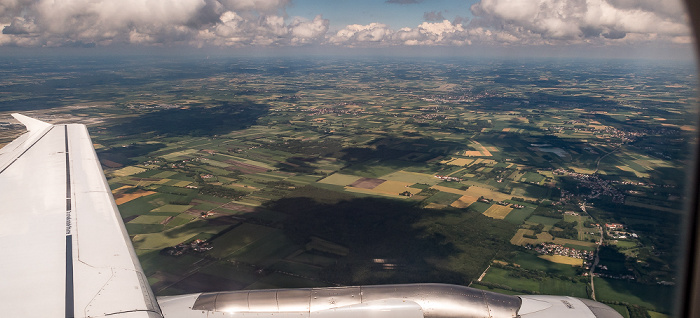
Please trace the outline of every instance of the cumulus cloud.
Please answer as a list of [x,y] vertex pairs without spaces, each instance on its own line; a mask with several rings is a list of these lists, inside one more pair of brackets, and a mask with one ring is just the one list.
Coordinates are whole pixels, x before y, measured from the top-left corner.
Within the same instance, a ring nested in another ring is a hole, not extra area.
[[666,6],[666,2],[619,0],[575,0],[571,1],[557,0],[483,0],[471,7],[472,12],[478,19],[475,23],[498,30],[509,32],[515,36],[527,33],[538,35],[543,41],[567,43],[580,42],[593,39],[603,39],[616,40],[623,39],[630,34],[635,34],[634,40],[666,38],[689,34],[682,6],[674,5]]
[[[682,5],[670,5],[650,0],[482,0],[471,7],[473,18],[469,20],[458,16],[451,22],[445,19],[440,11],[424,12],[424,22],[415,27],[393,30],[382,24],[376,23],[365,25],[350,25],[331,37],[331,43],[356,46],[361,45],[468,45],[472,44],[507,45],[561,45],[591,43],[595,44],[660,42],[673,43],[686,43],[691,39]],[[364,32],[377,32],[369,41],[358,35]]]
[[117,43],[148,44],[164,44],[179,43],[201,45],[294,45],[318,42],[324,39],[329,23],[319,15],[312,22],[301,18],[293,19],[290,24],[285,23],[286,9],[291,0],[75,0],[0,0],[0,20],[3,36],[0,44],[58,46],[73,43],[95,43],[101,45]]
[[323,19],[321,15],[318,15],[311,21],[301,18],[297,18],[289,25],[292,41],[294,43],[308,43],[322,37],[327,33],[329,26],[329,20]]
[[367,25],[359,25],[357,24],[349,25],[339,31],[329,39],[330,43],[339,44],[344,44],[352,46],[359,44],[372,43],[381,43],[389,39],[393,32],[387,25],[379,23],[372,23]]
[[[0,0],[0,45],[35,46],[103,45],[118,44],[157,45],[183,44],[197,46],[267,46],[326,45],[351,46],[441,45],[458,46],[477,44],[500,45],[559,45],[589,43],[597,44],[654,42],[659,43],[689,43],[692,39],[687,24],[687,16],[680,1],[636,0],[481,0],[470,7],[472,19],[456,16],[451,22],[443,16],[444,11],[424,12],[424,22],[412,28],[393,29],[380,21],[364,25],[349,24],[329,34],[330,21],[317,14],[313,19],[287,16],[286,10],[292,0],[25,0]],[[386,0],[385,4],[416,4],[423,0]]]

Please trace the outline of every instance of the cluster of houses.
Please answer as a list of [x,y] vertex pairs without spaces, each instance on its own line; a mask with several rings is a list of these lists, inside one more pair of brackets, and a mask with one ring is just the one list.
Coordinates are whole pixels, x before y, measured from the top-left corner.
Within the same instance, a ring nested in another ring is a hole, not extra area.
[[548,243],[542,243],[532,247],[527,245],[526,248],[532,248],[537,252],[541,254],[552,255],[558,255],[565,256],[587,260],[592,260],[594,257],[594,252],[592,251],[580,250],[563,246],[558,244]]
[[615,223],[606,223],[605,226],[607,232],[610,237],[617,239],[618,239],[638,238],[638,234],[626,231],[625,232],[625,228],[623,224]]
[[441,180],[446,181],[452,181],[459,182],[463,180],[460,178],[448,176],[439,175],[435,175],[435,177]]
[[212,249],[213,247],[209,241],[198,239],[188,243],[182,243],[172,247],[165,248],[162,252],[168,255],[175,256],[179,256],[184,254],[189,251],[200,252],[204,252]]
[[558,175],[567,175],[572,177],[576,180],[580,182],[581,186],[591,189],[591,193],[583,197],[589,198],[597,198],[601,196],[608,196],[612,197],[612,201],[618,203],[624,203],[624,195],[611,184],[613,182],[599,178],[599,176],[595,175],[579,173],[574,172],[563,169],[557,169],[552,172]]

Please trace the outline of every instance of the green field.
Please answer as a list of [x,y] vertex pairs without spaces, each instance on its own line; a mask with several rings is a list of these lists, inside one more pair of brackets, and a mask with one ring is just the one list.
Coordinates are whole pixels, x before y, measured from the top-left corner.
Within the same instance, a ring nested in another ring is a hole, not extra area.
[[537,215],[532,215],[532,216],[528,218],[526,222],[528,223],[537,224],[542,224],[546,226],[552,226],[561,220],[559,219],[553,218]]
[[626,318],[630,318],[629,312],[626,306],[622,305],[610,304],[606,304],[609,306],[614,309],[624,317]]
[[600,301],[618,301],[641,306],[657,312],[665,313],[669,313],[674,303],[674,287],[670,286],[652,285],[642,284],[623,280],[619,280],[599,278],[594,278],[595,284],[596,297]]
[[199,220],[177,227],[172,228],[160,233],[140,234],[133,236],[134,249],[153,250],[159,250],[168,247],[174,246],[193,238],[202,233],[217,233],[227,227],[226,225],[212,226],[208,226],[206,221]]
[[524,223],[526,219],[528,219],[534,210],[535,209],[531,208],[525,207],[527,208],[519,209],[513,209],[505,218],[505,220],[514,224],[520,224]]
[[545,177],[538,173],[532,172],[527,172],[521,177],[520,182],[524,182],[531,183],[540,184],[543,180],[544,182]]
[[274,231],[260,239],[252,242],[229,254],[228,259],[234,259],[234,260],[250,264],[259,264],[262,266],[268,266],[280,260],[299,248],[282,233],[278,231]]
[[563,295],[583,298],[587,298],[586,284],[582,283],[574,283],[568,280],[564,280],[553,278],[543,278],[539,280],[535,280],[531,279],[514,277],[510,275],[508,270],[497,268],[492,266],[483,280],[485,282],[508,286],[516,290],[526,292],[547,294],[554,295]]
[[155,209],[151,210],[153,212],[177,212],[181,213],[186,211],[190,208],[194,206],[192,205],[178,205],[166,204],[168,205],[161,206]]
[[123,218],[124,217],[144,214],[154,209],[170,203],[171,201],[181,199],[182,196],[164,193],[158,193],[147,196],[141,197],[119,205],[119,210]]
[[243,223],[213,241],[213,249],[208,252],[209,255],[216,258],[224,258],[265,237],[276,230],[268,227],[247,223]]
[[491,204],[486,203],[482,202],[473,202],[469,207],[470,210],[472,210],[476,211],[480,213],[483,213],[491,207]]
[[433,175],[429,174],[411,172],[403,171],[397,171],[379,177],[382,179],[398,181],[414,183],[419,183],[431,185],[435,185],[443,181],[439,179],[434,177]]
[[439,192],[426,199],[425,202],[430,203],[449,205],[460,198],[462,195],[444,192]]
[[160,224],[165,221],[168,217],[169,216],[151,215],[139,215],[139,216],[132,220],[127,223],[134,224]]

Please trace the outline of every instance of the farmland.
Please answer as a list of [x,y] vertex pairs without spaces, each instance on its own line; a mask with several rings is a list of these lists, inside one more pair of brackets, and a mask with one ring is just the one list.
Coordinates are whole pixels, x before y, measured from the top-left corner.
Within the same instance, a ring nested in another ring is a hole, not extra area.
[[[58,102],[48,109],[35,110],[20,95],[4,94],[0,103],[16,105],[12,109],[54,122],[86,122],[126,227],[154,290],[160,295],[208,290],[322,286],[356,284],[434,282],[454,283],[510,293],[542,293],[589,297],[590,277],[583,276],[602,237],[601,268],[594,269],[598,299],[612,304],[620,298],[619,312],[635,304],[652,313],[671,313],[665,299],[655,300],[648,296],[677,281],[678,227],[685,194],[685,161],[690,157],[686,146],[694,141],[693,105],[695,81],[688,67],[580,61],[553,65],[535,61],[514,62],[351,60],[284,60],[217,58],[158,64],[142,75],[137,61],[93,66],[120,79],[107,86],[94,85],[63,99],[37,93],[33,100]],[[171,255],[166,251],[206,239],[212,249]],[[26,69],[22,77],[71,82],[54,73]],[[19,134],[22,128],[10,123],[0,128],[0,142],[5,143]],[[669,91],[668,82],[678,83],[679,87]],[[608,229],[606,224],[620,224],[622,228]],[[482,282],[475,282],[491,264]]]

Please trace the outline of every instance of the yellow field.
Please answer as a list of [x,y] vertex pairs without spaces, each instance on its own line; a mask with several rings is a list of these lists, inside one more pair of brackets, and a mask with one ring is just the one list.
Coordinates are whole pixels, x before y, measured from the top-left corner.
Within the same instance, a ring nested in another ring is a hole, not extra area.
[[194,149],[186,149],[186,150],[175,152],[161,156],[167,160],[171,160],[181,156],[186,156],[190,154],[195,153],[198,151]]
[[408,182],[412,184],[417,183],[421,183],[433,185],[442,182],[442,180],[435,178],[434,175],[400,170],[380,177],[381,179],[404,182]]
[[128,176],[146,171],[146,169],[135,167],[130,166],[118,170],[113,172],[114,177],[115,176],[119,176],[123,177],[124,176]]
[[403,192],[408,191],[412,193],[412,194],[416,194],[422,191],[422,189],[412,188],[407,187],[413,184],[413,183],[397,181],[388,180],[373,188],[371,191],[386,194],[390,194],[397,195]]
[[185,187],[193,182],[187,181],[180,181],[173,185],[176,187]]
[[134,188],[131,186],[123,186],[116,189],[114,189],[111,191],[114,195],[115,194],[121,191],[122,190],[124,190],[130,188]]
[[503,219],[514,209],[507,206],[503,206],[495,204],[494,204],[486,210],[483,214],[486,216],[496,219]]
[[524,234],[528,234],[532,235],[534,233],[532,230],[528,229],[519,229],[513,237],[511,238],[510,243],[514,245],[523,246],[527,244],[531,244],[535,245],[539,243],[538,240],[534,239],[524,238],[523,236]]
[[369,194],[394,198],[405,199],[406,199],[410,198],[406,196],[401,196],[397,194],[401,192],[399,192],[395,194],[391,193],[386,193],[382,192],[374,191],[374,189],[367,189],[351,187],[344,187],[344,190],[350,192]]
[[117,206],[135,199],[153,194],[157,193],[153,191],[148,191],[138,190],[137,192],[131,193],[126,194],[118,195],[120,197],[115,196],[115,204],[116,202]]
[[[595,171],[593,169],[577,167],[569,166],[568,168],[572,169],[575,171],[573,172],[587,174],[591,174]],[[542,173],[543,175],[545,174],[543,173]],[[547,176],[546,174],[545,176]]]
[[566,256],[558,255],[541,255],[537,257],[550,261],[561,264],[563,264],[575,266],[582,266],[583,264],[583,259],[580,259]]
[[496,164],[497,162],[494,160],[490,159],[478,158],[480,159],[476,159],[472,164],[469,165],[477,164],[481,164],[482,163],[487,166],[492,166]]
[[479,143],[478,142],[474,142],[470,144],[470,146],[478,150],[470,151],[465,151],[463,155],[466,156],[484,156],[488,157],[492,156],[488,149],[487,149]]
[[486,198],[493,199],[498,201],[511,199],[512,195],[477,186],[471,186],[465,191],[463,191],[465,196],[466,195],[478,197],[483,196]]
[[477,201],[478,198],[473,196],[464,195],[449,205],[456,208],[465,208],[469,206],[473,203]]
[[448,161],[443,161],[442,163],[450,165],[461,166],[468,165],[475,161],[474,159],[456,158],[453,159]]
[[426,205],[425,208],[430,209],[443,209],[447,206],[446,205],[434,203],[430,203]]
[[466,151],[462,154],[465,156],[469,156],[467,157],[474,156],[492,156],[492,155],[489,151],[482,147],[483,151]]

